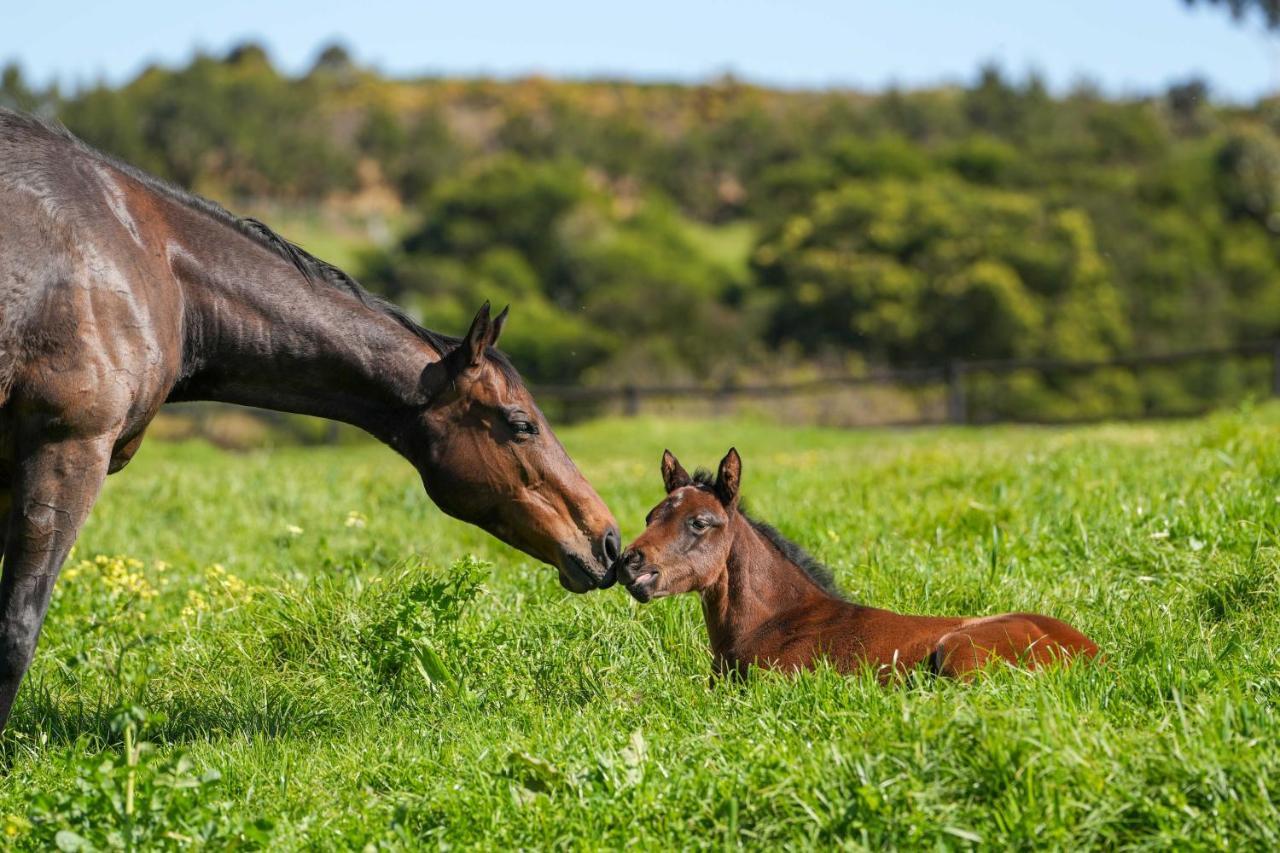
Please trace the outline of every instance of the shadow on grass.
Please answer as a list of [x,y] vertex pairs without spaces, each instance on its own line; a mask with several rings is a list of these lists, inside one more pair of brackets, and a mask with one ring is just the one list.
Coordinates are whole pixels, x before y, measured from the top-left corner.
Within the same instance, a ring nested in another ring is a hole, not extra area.
[[[304,697],[288,691],[267,689],[247,701],[231,695],[218,696],[173,694],[145,702],[153,720],[146,728],[145,739],[158,745],[199,743],[229,738],[250,740],[275,739],[301,733],[311,736],[341,729],[341,713],[328,698]],[[111,725],[121,706],[118,697],[104,695],[76,698],[56,694],[43,685],[31,684],[21,694],[0,746],[0,763],[7,770],[17,751],[40,751],[83,743],[90,749],[101,749],[121,743],[121,736]]]

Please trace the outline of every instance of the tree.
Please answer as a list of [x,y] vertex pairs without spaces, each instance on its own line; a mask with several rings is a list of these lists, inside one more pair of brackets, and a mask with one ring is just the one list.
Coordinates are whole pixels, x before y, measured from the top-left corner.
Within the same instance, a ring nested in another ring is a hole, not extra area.
[[754,256],[762,282],[777,292],[772,334],[777,342],[791,341],[812,352],[854,349],[876,360],[903,363],[934,363],[951,358],[1001,358],[1027,356],[1098,358],[1113,353],[1128,340],[1122,302],[1097,247],[1087,214],[1075,209],[1055,209],[1028,195],[974,187],[945,176],[932,176],[928,181],[908,183],[896,180],[850,182],[818,197],[808,211],[791,219],[766,238]]
[[0,106],[30,112],[35,110],[39,104],[41,99],[39,95],[29,87],[24,78],[21,68],[15,63],[8,63],[0,73]]
[[668,375],[707,375],[750,349],[750,335],[727,299],[733,276],[688,239],[689,226],[667,202],[654,196],[636,200],[620,198],[574,163],[535,163],[507,156],[441,185],[421,205],[422,224],[395,249],[381,256],[371,280],[401,301],[418,307],[431,321],[464,324],[473,304],[484,299],[517,303],[524,317],[502,341],[534,381],[574,382],[593,372],[598,378],[648,380]]
[[1216,160],[1219,191],[1227,211],[1230,215],[1251,217],[1274,233],[1280,232],[1280,143],[1270,131],[1248,128],[1243,128],[1231,134],[1219,150]]
[[348,74],[355,69],[355,63],[349,51],[343,44],[334,42],[328,45],[319,53],[310,73]]
[[1195,5],[1199,3],[1205,3],[1216,6],[1225,6],[1236,20],[1241,20],[1251,13],[1257,11],[1262,15],[1267,27],[1271,29],[1280,28],[1280,0],[1183,0],[1188,5]]
[[252,64],[257,65],[271,65],[268,52],[262,44],[252,41],[245,41],[232,47],[225,56],[224,62],[228,65]]

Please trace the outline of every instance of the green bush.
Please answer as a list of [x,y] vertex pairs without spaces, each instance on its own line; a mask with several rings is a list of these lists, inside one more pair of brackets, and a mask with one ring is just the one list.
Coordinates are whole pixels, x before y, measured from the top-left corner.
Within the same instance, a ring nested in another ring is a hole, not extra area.
[[[324,209],[349,206],[370,250],[356,274],[441,328],[460,332],[482,299],[513,302],[517,318],[504,342],[532,380],[557,383],[675,378],[705,381],[768,373],[780,357],[890,365],[1031,354],[1077,359],[1257,340],[1280,335],[1280,253],[1274,239],[1280,195],[1280,111],[1274,98],[1251,106],[1214,104],[1202,81],[1182,81],[1156,97],[1108,98],[1086,84],[1055,97],[1035,74],[1016,81],[997,66],[982,67],[968,85],[876,94],[774,91],[728,77],[696,86],[599,81],[385,80],[340,49],[326,51],[307,75],[286,76],[251,42],[220,58],[201,54],[181,68],[150,67],[122,86],[91,86],[69,95],[33,86],[13,64],[0,74],[0,104],[57,115],[90,142],[155,173],[240,207],[243,199],[269,198]],[[759,235],[750,265],[744,248],[728,259],[710,251],[700,235],[715,230]],[[1204,385],[1165,376],[1188,394]]]

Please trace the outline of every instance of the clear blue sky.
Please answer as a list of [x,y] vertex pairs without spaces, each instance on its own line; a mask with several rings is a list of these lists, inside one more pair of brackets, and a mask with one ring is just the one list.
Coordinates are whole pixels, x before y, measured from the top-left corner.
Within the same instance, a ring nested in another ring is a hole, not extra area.
[[407,0],[227,0],[200,4],[154,0],[50,2],[8,3],[0,22],[0,62],[16,60],[39,82],[56,79],[73,86],[102,78],[119,83],[150,62],[181,63],[197,46],[217,53],[249,37],[266,43],[276,61],[292,72],[306,68],[321,45],[339,38],[360,60],[397,75],[421,73],[578,76],[606,74],[651,79],[697,80],[729,70],[751,80],[788,86],[849,86],[877,89],[893,82],[908,86],[970,79],[981,61],[996,60],[1017,77],[1035,67],[1059,90],[1086,76],[1113,93],[1153,92],[1195,73],[1209,79],[1217,96],[1244,101],[1280,89],[1280,37],[1265,35],[1258,20],[1237,26],[1222,9],[1187,8],[1181,0],[653,0],[630,4],[597,0],[522,0],[518,2],[411,2]]

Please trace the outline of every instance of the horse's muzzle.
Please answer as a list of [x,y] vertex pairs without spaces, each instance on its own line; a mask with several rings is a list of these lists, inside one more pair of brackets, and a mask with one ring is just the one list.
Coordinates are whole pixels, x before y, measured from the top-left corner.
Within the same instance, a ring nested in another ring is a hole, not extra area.
[[589,556],[567,546],[561,545],[556,563],[562,585],[566,590],[577,593],[584,593],[594,589],[606,589],[616,582],[615,568],[621,549],[620,535],[616,527],[611,526],[595,541],[591,543],[591,552]]
[[622,552],[620,534],[616,526],[610,526],[601,538],[598,547],[601,561],[605,568],[604,574],[599,578],[597,585],[599,589],[605,589],[613,585],[617,579],[616,568]]

